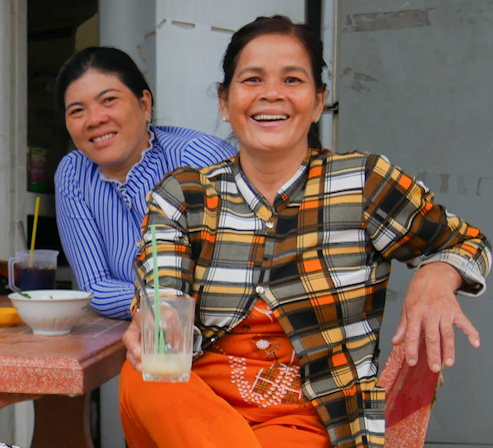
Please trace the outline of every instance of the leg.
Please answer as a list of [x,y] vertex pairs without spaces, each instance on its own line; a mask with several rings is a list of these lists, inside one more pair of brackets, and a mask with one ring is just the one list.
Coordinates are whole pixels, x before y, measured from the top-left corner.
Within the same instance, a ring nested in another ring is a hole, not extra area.
[[252,430],[244,418],[224,400],[216,395],[206,383],[193,373],[188,383],[144,382],[141,374],[133,370],[128,362],[124,363],[120,377],[120,412],[124,431],[129,448],[145,447],[150,448],[181,447],[208,448],[261,448]]
[[72,397],[53,395],[47,395],[34,401],[35,415],[35,423],[33,439],[31,447],[34,448],[93,448],[89,422],[89,411],[90,393],[84,395]]
[[270,448],[278,446],[285,448],[297,448],[301,447],[320,448],[331,448],[330,440],[326,429],[317,415],[287,415],[261,423],[252,425],[256,437],[263,448]]

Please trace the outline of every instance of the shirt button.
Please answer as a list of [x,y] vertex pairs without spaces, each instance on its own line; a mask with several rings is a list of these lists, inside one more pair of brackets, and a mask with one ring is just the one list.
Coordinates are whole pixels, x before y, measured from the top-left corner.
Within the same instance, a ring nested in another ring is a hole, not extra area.
[[264,294],[265,292],[265,291],[264,287],[261,286],[257,286],[256,289],[257,294]]
[[266,227],[270,229],[273,229],[274,227],[274,223],[271,221],[267,221],[266,223]]

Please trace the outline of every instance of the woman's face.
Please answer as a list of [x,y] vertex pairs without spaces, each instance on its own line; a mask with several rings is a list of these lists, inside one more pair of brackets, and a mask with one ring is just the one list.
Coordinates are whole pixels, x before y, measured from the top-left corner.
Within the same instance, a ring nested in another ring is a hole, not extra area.
[[132,166],[140,160],[142,152],[148,147],[149,139],[146,122],[151,116],[152,103],[150,91],[145,90],[141,99],[137,98],[129,88],[119,80],[117,76],[91,69],[82,76],[70,84],[65,93],[65,117],[67,129],[76,147],[94,162],[100,166],[103,173],[109,178],[125,181],[127,175]]
[[240,152],[277,151],[285,153],[293,151],[302,158],[308,148],[307,137],[311,123],[322,113],[325,95],[324,91],[317,93],[312,73],[309,56],[303,44],[294,36],[281,34],[260,35],[248,43],[241,52],[229,89],[220,98],[221,114],[229,120],[240,143]]

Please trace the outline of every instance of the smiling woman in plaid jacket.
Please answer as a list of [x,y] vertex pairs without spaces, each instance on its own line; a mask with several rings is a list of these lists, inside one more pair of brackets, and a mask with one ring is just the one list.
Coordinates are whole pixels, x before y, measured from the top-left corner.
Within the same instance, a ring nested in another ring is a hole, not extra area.
[[141,377],[140,318],[137,299],[133,302],[134,319],[124,338],[129,354],[121,376],[121,415],[129,447],[281,447],[346,448],[383,446],[385,390],[377,387],[379,336],[391,263],[394,258],[418,269],[405,298],[403,316],[393,343],[405,342],[408,364],[416,364],[421,328],[425,333],[430,368],[434,371],[454,363],[453,325],[463,329],[473,347],[479,346],[479,334],[460,309],[455,292],[476,296],[483,291],[491,260],[489,244],[479,230],[434,204],[432,193],[382,156],[360,153],[341,154],[308,146],[310,126],[320,118],[326,93],[320,76],[324,65],[321,42],[304,25],[293,25],[286,17],[259,18],[234,34],[223,61],[224,80],[218,88],[222,119],[231,123],[240,145],[239,155],[204,169],[181,168],[168,175],[148,197],[148,211],[142,227],[143,240],[138,257],[141,276],[149,286],[154,283],[150,225],[156,226],[160,286],[183,290],[197,298],[196,324],[201,334],[199,351],[194,361],[189,384],[145,383]]

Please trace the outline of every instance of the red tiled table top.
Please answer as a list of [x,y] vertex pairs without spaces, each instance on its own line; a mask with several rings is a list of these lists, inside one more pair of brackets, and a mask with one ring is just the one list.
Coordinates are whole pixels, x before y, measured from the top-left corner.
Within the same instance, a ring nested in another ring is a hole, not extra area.
[[[104,318],[90,311],[72,331],[68,336],[44,336],[34,335],[29,327],[24,324],[8,327],[0,327],[0,408],[5,394],[48,394],[81,395],[96,388],[118,374],[125,359],[125,349],[121,337],[128,326],[129,322]],[[10,301],[4,296],[0,296],[0,306],[11,306]]]

